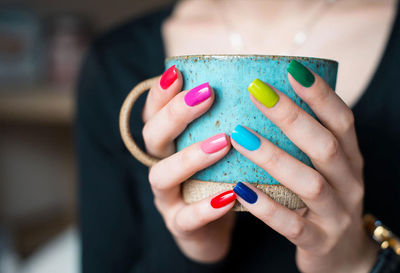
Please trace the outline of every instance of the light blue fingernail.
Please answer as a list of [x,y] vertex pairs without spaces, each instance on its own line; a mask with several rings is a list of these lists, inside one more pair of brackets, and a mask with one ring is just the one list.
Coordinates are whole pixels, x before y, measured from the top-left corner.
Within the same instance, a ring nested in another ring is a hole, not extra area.
[[260,146],[260,141],[258,137],[244,127],[240,125],[237,125],[230,136],[239,144],[248,150],[252,151],[257,150]]

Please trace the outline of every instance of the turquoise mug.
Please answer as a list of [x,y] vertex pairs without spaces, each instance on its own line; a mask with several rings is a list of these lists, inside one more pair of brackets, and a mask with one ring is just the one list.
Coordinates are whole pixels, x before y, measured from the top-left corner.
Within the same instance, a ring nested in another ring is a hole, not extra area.
[[[188,90],[208,81],[215,94],[215,100],[209,111],[191,123],[176,140],[176,146],[178,151],[196,142],[202,141],[215,134],[224,132],[229,135],[236,125],[240,124],[251,128],[294,157],[312,167],[310,159],[283,134],[281,130],[264,116],[250,101],[247,88],[252,81],[257,78],[270,84],[285,94],[304,110],[314,117],[315,115],[306,103],[300,99],[290,86],[287,76],[287,68],[291,60],[295,59],[322,77],[331,87],[335,90],[338,62],[331,60],[307,57],[277,56],[247,55],[196,55],[192,56],[180,56],[167,58],[165,62],[165,68],[175,65],[181,71],[184,81],[183,90]],[[299,197],[283,186],[265,171],[246,158],[233,148],[226,156],[215,164],[197,173],[189,180],[183,183],[182,189],[184,200],[189,203],[195,202],[218,192],[231,189],[240,181],[252,183],[276,201],[292,209],[297,209],[305,206]],[[147,166],[151,166],[159,160],[141,151],[132,138],[129,129],[129,116],[135,101],[141,94],[149,89],[160,78],[156,77],[140,83],[130,92],[121,109],[120,116],[120,128],[122,138],[126,146],[133,156]],[[245,210],[238,202],[233,210]]]

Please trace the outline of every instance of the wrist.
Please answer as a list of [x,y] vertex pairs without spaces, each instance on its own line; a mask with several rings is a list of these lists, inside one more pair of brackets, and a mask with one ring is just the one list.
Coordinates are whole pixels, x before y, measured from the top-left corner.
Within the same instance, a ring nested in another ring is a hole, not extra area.
[[363,229],[363,238],[362,242],[360,249],[361,249],[359,257],[359,262],[353,272],[365,273],[369,273],[373,267],[377,259],[380,247],[371,239]]
[[217,244],[213,241],[208,240],[186,239],[181,239],[175,238],[176,243],[182,252],[186,257],[194,262],[198,263],[207,264],[212,264],[221,262],[227,255],[229,251],[230,247],[230,242],[229,238],[225,243],[221,242]]

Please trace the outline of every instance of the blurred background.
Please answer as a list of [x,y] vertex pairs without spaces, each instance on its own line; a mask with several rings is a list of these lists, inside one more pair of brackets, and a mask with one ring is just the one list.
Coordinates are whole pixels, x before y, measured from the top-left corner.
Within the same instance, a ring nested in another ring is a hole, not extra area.
[[32,272],[49,273],[79,272],[79,238],[76,219],[76,198],[77,176],[74,137],[75,85],[81,62],[92,39],[104,32],[123,22],[171,2],[167,0],[111,0],[70,0],[66,1],[48,0],[0,0],[0,273]]

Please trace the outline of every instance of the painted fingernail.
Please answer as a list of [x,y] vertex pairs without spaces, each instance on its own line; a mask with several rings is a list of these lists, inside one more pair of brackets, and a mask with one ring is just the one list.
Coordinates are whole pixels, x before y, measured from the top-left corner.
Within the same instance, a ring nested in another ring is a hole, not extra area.
[[201,145],[201,149],[206,153],[209,154],[214,153],[220,150],[228,145],[227,135],[225,133],[222,133],[215,135],[203,141]]
[[233,190],[229,190],[229,191],[224,192],[213,198],[210,203],[213,208],[220,208],[225,206],[236,200],[236,195],[234,191]]
[[287,69],[287,71],[291,74],[293,78],[303,86],[306,87],[311,87],[315,80],[314,76],[306,67],[296,60],[292,60],[289,65]]
[[258,149],[259,148],[261,143],[258,137],[244,127],[240,125],[237,125],[234,129],[231,135],[232,138],[239,144],[248,150],[253,151]]
[[203,84],[202,84],[192,89],[185,95],[184,99],[186,104],[190,106],[194,106],[202,102],[211,96],[210,88],[208,82]]
[[265,106],[268,108],[272,108],[278,101],[279,97],[275,91],[270,87],[259,79],[255,79],[248,87],[248,91],[260,102]]
[[242,182],[238,182],[236,186],[235,186],[233,190],[237,195],[243,199],[248,203],[253,204],[257,201],[258,197],[256,193]]
[[160,80],[160,84],[161,88],[165,90],[166,89],[171,86],[173,82],[177,79],[177,70],[174,64],[173,66],[169,67],[162,75]]

